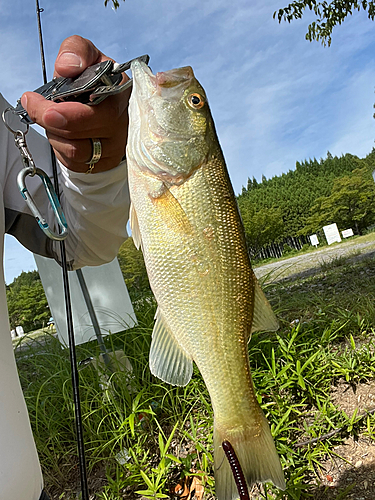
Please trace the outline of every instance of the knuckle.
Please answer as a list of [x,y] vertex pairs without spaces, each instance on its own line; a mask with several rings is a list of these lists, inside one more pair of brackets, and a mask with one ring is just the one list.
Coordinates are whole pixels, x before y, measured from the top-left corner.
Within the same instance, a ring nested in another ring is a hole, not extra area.
[[88,41],[88,40],[79,35],[78,35],[74,34],[76,35],[72,35],[67,39],[69,39],[75,43],[87,43]]
[[87,160],[84,158],[82,158],[83,154],[82,153],[82,148],[77,144],[73,142],[67,142],[65,145],[64,151],[64,155],[66,159],[73,163],[81,162]]

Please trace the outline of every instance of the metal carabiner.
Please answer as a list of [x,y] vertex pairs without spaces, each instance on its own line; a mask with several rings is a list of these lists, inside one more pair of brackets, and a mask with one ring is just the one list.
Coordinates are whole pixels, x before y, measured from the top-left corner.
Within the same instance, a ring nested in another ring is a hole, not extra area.
[[[14,136],[15,143],[20,153],[24,167],[19,173],[17,177],[17,181],[18,187],[29,208],[36,219],[40,227],[46,235],[51,239],[60,241],[65,239],[68,234],[68,230],[66,220],[59,201],[49,177],[44,171],[36,167],[31,154],[27,146],[25,136],[29,129],[28,123],[25,131],[18,130],[14,130],[7,124],[5,116],[7,112],[12,111],[14,114],[14,108],[9,107],[4,110],[2,114],[2,118],[4,123],[7,128]],[[34,176],[35,174],[39,176],[43,184],[54,213],[61,232],[57,233],[51,230],[46,219],[42,216],[26,186],[25,179],[27,175]]]
[[23,132],[19,130],[18,130],[14,133],[14,137],[15,143],[19,150],[22,160],[23,163],[25,167],[32,167],[35,174],[36,168],[32,156],[27,146],[25,136],[27,132]]
[[[34,166],[22,168],[17,177],[17,181],[18,187],[22,195],[43,232],[51,239],[60,241],[65,239],[67,237],[68,233],[67,223],[58,198],[48,175],[42,170]],[[39,176],[43,184],[59,226],[61,231],[59,234],[54,232],[49,226],[48,223],[41,214],[28,190],[26,186],[25,179],[29,174],[32,178],[35,174]]]

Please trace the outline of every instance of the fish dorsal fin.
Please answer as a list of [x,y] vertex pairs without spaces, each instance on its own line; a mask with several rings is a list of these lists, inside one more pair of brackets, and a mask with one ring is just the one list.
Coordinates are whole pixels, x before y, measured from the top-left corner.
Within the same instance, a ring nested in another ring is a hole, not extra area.
[[251,332],[252,333],[256,331],[275,331],[279,328],[279,324],[277,319],[266,297],[254,275],[255,284],[254,293],[254,311]]
[[141,240],[141,235],[139,227],[137,215],[133,204],[131,203],[130,207],[129,218],[129,222],[132,233],[132,236],[135,247],[139,250],[141,246],[142,238]]
[[190,381],[193,369],[192,363],[192,359],[189,355],[180,345],[170,330],[158,308],[156,315],[156,322],[153,329],[149,363],[151,373],[165,382],[173,385],[184,386]]

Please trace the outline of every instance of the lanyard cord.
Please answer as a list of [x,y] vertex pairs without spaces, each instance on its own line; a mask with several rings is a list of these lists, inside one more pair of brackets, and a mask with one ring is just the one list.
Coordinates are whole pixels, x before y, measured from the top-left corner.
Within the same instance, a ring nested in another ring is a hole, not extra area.
[[[80,472],[82,496],[82,500],[89,500],[84,442],[81,408],[79,392],[79,375],[77,365],[74,334],[71,302],[68,275],[66,255],[65,240],[59,241],[60,247],[60,254],[63,277],[64,292],[66,309],[67,326],[69,345],[74,406],[75,412],[76,435]],[[40,48],[44,84],[46,84],[47,80],[41,23],[40,15],[43,10],[39,6],[39,0],[36,0],[36,8]],[[58,181],[57,166],[56,156],[51,145],[51,156],[54,186],[57,196],[60,202],[60,197]]]

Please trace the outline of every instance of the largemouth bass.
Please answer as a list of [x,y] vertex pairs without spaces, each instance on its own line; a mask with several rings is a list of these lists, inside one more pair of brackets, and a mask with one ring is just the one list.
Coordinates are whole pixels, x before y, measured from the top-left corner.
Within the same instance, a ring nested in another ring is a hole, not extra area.
[[130,125],[127,152],[130,192],[132,204],[130,218],[133,239],[137,247],[142,248],[151,287],[158,304],[150,352],[150,368],[152,373],[163,381],[176,385],[187,385],[192,375],[192,361],[198,366],[210,394],[214,413],[214,450],[216,493],[219,500],[231,500],[239,497],[222,442],[230,443],[242,467],[247,483],[271,481],[281,489],[285,488],[284,477],[267,421],[257,401],[251,378],[247,343],[253,330],[277,330],[277,321],[252,271],[246,245],[243,227],[205,93],[189,66],[153,75],[146,64],[135,60],[132,64],[133,88],[129,108]]

